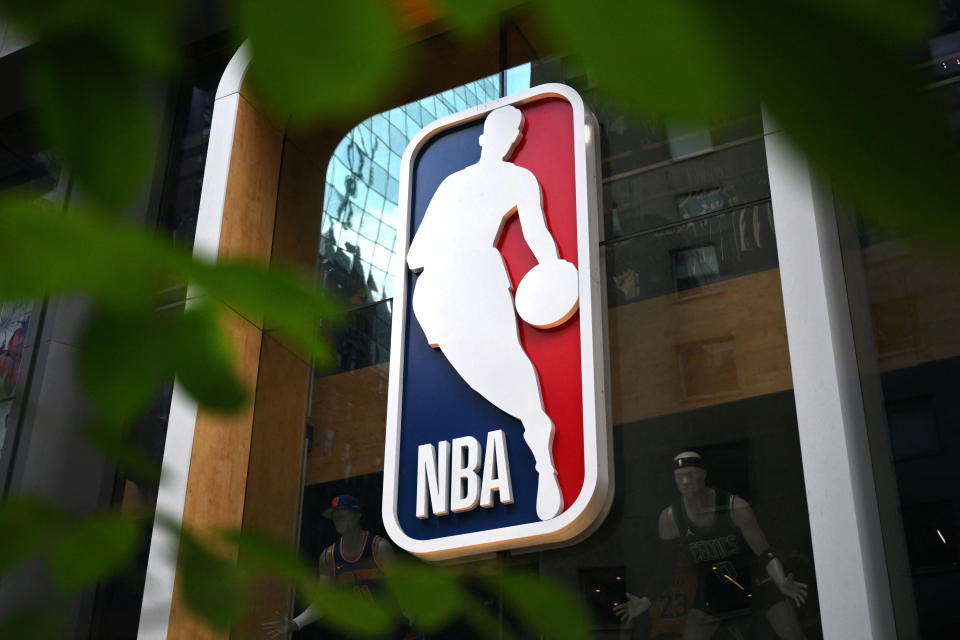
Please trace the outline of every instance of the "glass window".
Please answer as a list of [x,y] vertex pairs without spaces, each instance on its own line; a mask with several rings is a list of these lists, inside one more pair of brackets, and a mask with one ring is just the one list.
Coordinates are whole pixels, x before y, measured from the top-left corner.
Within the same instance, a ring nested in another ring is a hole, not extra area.
[[[573,547],[499,558],[503,564],[523,564],[559,581],[579,595],[594,617],[596,637],[671,638],[740,638],[822,637],[775,241],[759,112],[712,123],[639,122],[600,102],[590,90],[580,90],[599,119],[603,205],[610,401],[613,420],[616,492],[613,508],[598,531]],[[360,501],[366,528],[381,534],[380,510],[393,283],[388,269],[395,239],[399,160],[407,141],[398,108],[379,120],[391,122],[384,208],[379,213],[368,206],[363,215],[381,216],[375,246],[331,234],[333,209],[327,203],[321,252],[323,285],[345,299],[351,308],[346,324],[328,329],[334,352],[332,362],[318,367],[313,381],[310,420],[315,430],[307,458],[301,536],[304,551],[315,557],[338,537],[321,513],[335,495],[351,494]],[[491,78],[420,101],[439,117],[497,96],[501,79]],[[542,60],[506,72],[504,80],[511,92],[546,82],[577,82],[561,60]],[[784,596],[801,589],[806,584],[806,602],[798,606]],[[614,609],[628,605],[635,615],[623,624]],[[326,176],[337,187],[335,159]],[[924,439],[904,445],[915,450],[927,446]],[[922,411],[906,419],[924,421]]]
[[950,638],[960,633],[960,615],[952,604],[960,594],[960,549],[956,543],[960,530],[960,485],[955,478],[960,459],[960,407],[954,385],[960,374],[960,273],[951,260],[931,254],[916,238],[888,236],[861,222],[858,246],[849,247],[848,284],[856,299],[865,300],[864,312],[854,326],[864,389],[878,389],[878,394],[865,393],[867,422],[874,438],[885,439],[889,457],[877,460],[878,473],[886,473],[891,463],[897,495],[882,495],[881,500],[894,520],[883,531],[889,554],[906,554],[911,578],[893,585],[902,589],[912,582],[913,600],[897,604],[915,608],[920,638]]
[[[857,217],[855,205],[840,201],[844,270],[850,295],[861,385],[878,486],[891,488],[878,495],[898,625],[903,636],[936,639],[960,636],[960,544],[960,483],[956,479],[960,460],[960,403],[955,387],[960,375],[960,270],[953,255],[939,255],[926,238],[891,233]],[[931,70],[931,89],[943,109],[956,141],[960,139],[960,5],[953,1],[939,3],[940,33],[928,42],[927,69]]]

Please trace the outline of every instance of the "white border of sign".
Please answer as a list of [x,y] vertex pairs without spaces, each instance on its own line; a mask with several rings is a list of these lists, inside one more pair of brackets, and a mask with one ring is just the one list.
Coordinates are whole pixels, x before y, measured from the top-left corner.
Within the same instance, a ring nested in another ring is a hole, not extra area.
[[[612,443],[606,398],[605,328],[603,320],[603,272],[600,258],[599,195],[595,141],[598,131],[595,118],[587,112],[579,93],[565,85],[553,83],[542,85],[439,119],[419,132],[409,144],[402,159],[398,214],[399,222],[393,273],[395,284],[384,464],[382,519],[389,537],[402,548],[424,558],[435,560],[472,556],[508,549],[525,549],[574,543],[600,524],[608,511],[613,498]],[[567,101],[573,110],[580,305],[580,326],[585,472],[583,488],[574,503],[554,519],[428,540],[410,538],[402,529],[396,513],[400,445],[401,393],[406,315],[407,279],[406,256],[408,246],[413,162],[426,143],[441,131],[484,117],[491,110],[504,106],[530,103],[549,97],[558,97]]]

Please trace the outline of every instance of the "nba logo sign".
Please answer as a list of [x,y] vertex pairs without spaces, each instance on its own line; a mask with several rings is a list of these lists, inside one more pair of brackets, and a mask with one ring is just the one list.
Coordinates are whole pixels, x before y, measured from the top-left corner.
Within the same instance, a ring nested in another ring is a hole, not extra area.
[[439,120],[422,130],[408,145],[402,164],[384,472],[383,522],[390,537],[401,547],[424,558],[441,559],[474,555],[500,550],[558,545],[580,538],[602,520],[613,496],[606,401],[595,139],[597,128],[574,89],[549,83]]

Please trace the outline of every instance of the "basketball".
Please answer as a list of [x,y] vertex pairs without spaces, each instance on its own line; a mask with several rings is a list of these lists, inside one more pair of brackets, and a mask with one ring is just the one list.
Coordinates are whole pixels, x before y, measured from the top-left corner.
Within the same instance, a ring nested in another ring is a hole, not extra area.
[[579,276],[577,268],[570,262],[560,259],[536,265],[523,277],[516,290],[515,304],[518,315],[526,322],[535,327],[543,329],[557,326],[569,319],[578,308],[579,298]]

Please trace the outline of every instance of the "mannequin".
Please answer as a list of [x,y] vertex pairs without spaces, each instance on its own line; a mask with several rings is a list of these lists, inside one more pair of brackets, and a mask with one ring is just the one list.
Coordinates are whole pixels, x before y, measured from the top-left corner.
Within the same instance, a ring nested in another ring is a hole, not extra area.
[[[807,597],[807,585],[786,574],[781,561],[770,548],[749,504],[738,496],[706,485],[707,470],[699,453],[686,451],[673,458],[674,477],[681,499],[661,511],[658,523],[659,539],[669,548],[661,552],[662,557],[674,560],[678,546],[687,554],[698,575],[697,595],[685,618],[682,639],[687,640],[708,640],[724,620],[724,614],[748,608],[763,612],[776,634],[785,640],[805,640],[793,604],[801,605]],[[613,609],[623,623],[630,623],[648,610],[661,589],[652,588],[641,598],[627,592],[627,601],[618,605]],[[750,576],[751,568],[758,560],[767,576]]]
[[[371,586],[379,580],[383,568],[393,558],[393,548],[387,540],[362,528],[361,523],[362,514],[360,502],[353,496],[345,494],[334,497],[329,508],[323,512],[323,516],[332,520],[337,532],[340,536],[338,540],[324,549],[320,556],[319,571],[321,578],[332,579],[343,585],[352,585],[355,590],[367,597],[371,597]],[[261,626],[270,638],[280,638],[291,632],[297,631],[319,619],[321,615],[312,607],[308,607],[294,619],[278,614],[276,619],[265,623]]]

